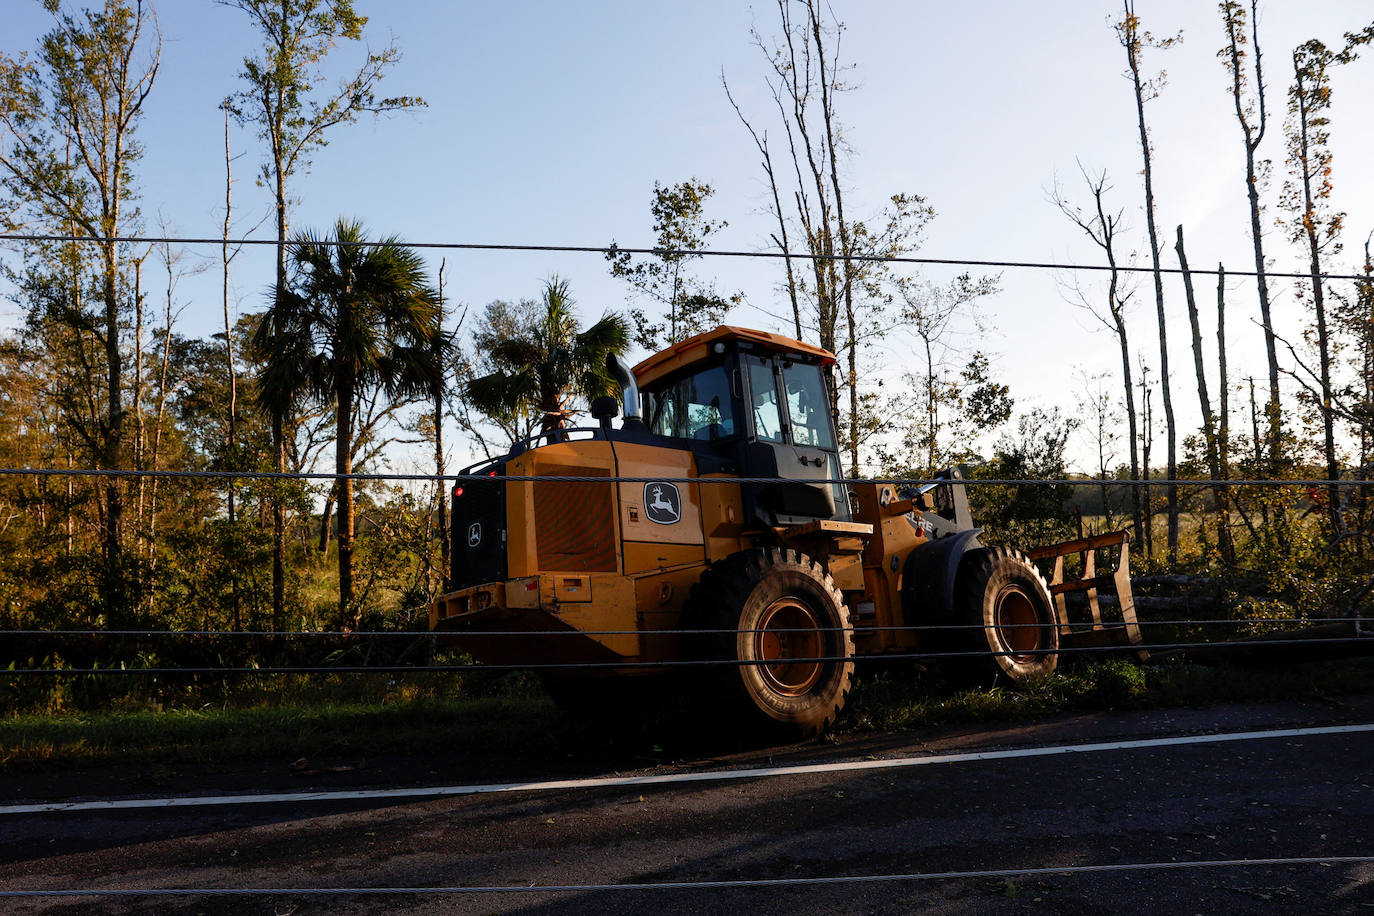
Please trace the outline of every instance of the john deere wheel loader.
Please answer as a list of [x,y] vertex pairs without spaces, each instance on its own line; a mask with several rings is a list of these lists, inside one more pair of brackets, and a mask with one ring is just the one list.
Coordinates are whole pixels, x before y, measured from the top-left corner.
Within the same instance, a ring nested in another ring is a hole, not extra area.
[[[430,625],[478,659],[491,664],[567,666],[544,669],[554,688],[570,688],[600,674],[602,686],[635,691],[635,677],[680,660],[711,663],[689,668],[724,716],[807,736],[831,723],[846,701],[856,656],[947,651],[964,666],[1016,681],[1055,671],[1061,646],[1068,642],[1137,642],[1124,532],[1036,549],[1032,554],[1052,571],[1050,582],[1023,552],[981,545],[957,471],[924,493],[873,483],[843,484],[830,396],[835,356],[820,348],[770,333],[723,326],[659,352],[632,369],[615,359],[610,367],[623,387],[623,420],[615,398],[599,398],[591,407],[599,427],[556,431],[519,443],[505,456],[467,469],[453,492],[451,589],[430,607]],[[1101,622],[1098,588],[1116,590],[1122,619],[1115,625]],[[1071,592],[1086,593],[1090,620],[1071,625],[1065,598]],[[1119,557],[1114,573],[1097,575],[1095,553],[1107,548]],[[1078,553],[1079,576],[1065,576],[1064,558]]]

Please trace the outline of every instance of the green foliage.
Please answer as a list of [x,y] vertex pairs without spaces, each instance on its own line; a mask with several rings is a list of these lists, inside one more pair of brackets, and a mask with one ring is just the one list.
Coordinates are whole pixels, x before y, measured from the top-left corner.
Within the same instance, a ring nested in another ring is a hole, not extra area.
[[428,604],[434,598],[432,573],[439,564],[439,546],[430,525],[433,508],[432,504],[398,488],[389,488],[391,497],[385,506],[371,508],[366,514],[369,523],[359,536],[357,557],[359,583],[357,601],[365,610],[358,625],[365,630],[403,629],[424,630],[428,627]]
[[573,402],[579,397],[588,399],[618,393],[618,385],[607,368],[607,356],[623,354],[628,347],[628,327],[621,315],[607,314],[585,331],[581,331],[575,315],[567,281],[554,276],[546,281],[535,324],[516,330],[513,336],[486,340],[482,353],[496,369],[488,375],[468,380],[465,394],[471,404],[500,425],[526,411],[542,412],[541,433],[563,428],[568,418],[578,411]]
[[[351,0],[220,0],[221,4],[242,10],[262,38],[261,56],[244,58],[241,78],[247,86],[224,102],[227,110],[239,123],[256,126],[270,153],[261,168],[261,181],[282,196],[287,178],[308,166],[311,151],[328,144],[327,132],[338,125],[350,123],[363,113],[378,114],[426,106],[419,96],[377,97],[377,86],[388,70],[400,60],[400,52],[393,41],[379,52],[367,51],[362,66],[330,91],[319,91],[326,78],[321,71],[324,58],[341,40],[362,41],[367,17],[356,15]],[[278,197],[284,212],[287,201]]]
[[27,216],[57,228],[74,224],[85,234],[98,237],[117,235],[125,222],[135,220],[133,168],[142,152],[135,136],[144,101],[156,78],[160,46],[147,9],[124,0],[107,0],[98,8],[72,15],[51,7],[55,27],[42,38],[35,61],[0,55],[0,160],[0,180],[19,208],[10,227],[22,226]]
[[1010,419],[1014,402],[1009,387],[993,380],[988,355],[976,350],[955,376],[939,366],[924,376],[907,375],[908,393],[891,399],[888,409],[890,415],[909,418],[896,445],[880,444],[875,449],[887,476],[927,479],[937,471],[953,465],[982,462],[982,457],[974,450],[978,438],[999,428]]
[[[68,428],[78,440],[72,450],[97,466],[120,469],[128,467],[125,390],[129,383],[127,315],[137,296],[128,283],[134,258],[127,243],[116,241],[138,223],[133,168],[141,153],[136,129],[158,71],[161,42],[149,9],[126,0],[106,0],[100,9],[72,16],[50,6],[56,25],[41,41],[36,65],[0,55],[0,186],[10,199],[0,202],[5,227],[93,237],[99,244],[37,243],[25,249],[29,327],[58,344],[50,354],[61,366],[57,391]],[[108,480],[101,498],[106,597],[115,604],[133,597],[125,577],[125,488]]]
[[982,485],[970,487],[970,505],[976,523],[987,529],[988,543],[1007,544],[1023,548],[1066,540],[1077,535],[1072,503],[1073,485],[1035,483],[1039,480],[1066,480],[1069,476],[1065,454],[1068,441],[1077,424],[1077,420],[1063,417],[1057,408],[1046,410],[1035,408],[1018,418],[1016,432],[1006,434],[997,441],[992,459],[973,468],[968,476],[973,479],[996,480],[1025,480],[1029,483],[1017,485]]
[[393,236],[371,243],[359,222],[339,219],[329,239],[306,232],[286,248],[293,268],[286,287],[277,290],[272,306],[261,317],[253,339],[255,354],[264,363],[257,390],[264,409],[273,410],[284,400],[307,398],[329,405],[356,398],[369,388],[381,388],[391,399],[426,395],[431,379],[442,372],[442,350],[435,358],[434,337],[439,336],[437,299],[428,284],[422,257]]
[[663,316],[651,316],[641,308],[632,308],[629,313],[635,343],[651,352],[712,328],[721,323],[729,309],[743,301],[740,293],[727,296],[717,294],[713,283],[700,281],[691,275],[688,266],[707,245],[711,235],[726,227],[727,223],[704,218],[704,201],[714,192],[710,185],[693,178],[667,188],[656,182],[650,209],[656,235],[655,253],[652,257],[637,257],[612,243],[606,254],[612,276],[624,279],[639,293],[657,302],[664,310]]
[[481,405],[474,416],[474,406],[468,396],[471,383],[477,379],[516,371],[516,367],[501,362],[499,345],[502,341],[516,337],[537,324],[544,307],[535,299],[523,299],[516,302],[497,300],[487,304],[473,326],[470,349],[459,348],[455,360],[458,393],[457,418],[461,427],[485,449],[488,457],[493,457],[485,424],[496,427],[509,446],[532,436],[542,420],[533,403],[519,396],[514,387],[503,387]]
[[[339,219],[329,240],[305,233],[287,248],[293,269],[286,285],[277,287],[273,304],[261,317],[253,338],[254,355],[261,361],[257,391],[261,408],[283,418],[307,400],[334,411],[337,474],[351,474],[359,411],[369,392],[379,391],[392,403],[426,396],[443,377],[447,349],[443,341],[436,295],[427,284],[422,257],[393,237],[371,244],[360,223]],[[357,626],[362,612],[355,604],[353,573],[353,481],[342,477],[334,484],[339,504],[339,624]]]
[[840,730],[913,728],[944,724],[1003,721],[1058,712],[1152,708],[1267,699],[1324,699],[1334,694],[1367,692],[1374,659],[1358,659],[1293,666],[1248,669],[1181,664],[1146,668],[1126,660],[1096,661],[1070,665],[1015,690],[999,687],[950,693],[937,671],[916,672],[909,669],[860,672],[839,724]]
[[322,683],[276,678],[234,688],[222,702],[150,708],[148,704],[131,705],[128,710],[76,716],[57,708],[42,714],[0,721],[0,768],[131,762],[218,762],[248,758],[315,756],[345,753],[448,753],[469,751],[547,753],[575,745],[583,736],[581,731],[538,695],[467,697],[456,681],[433,677],[403,682],[383,678]]

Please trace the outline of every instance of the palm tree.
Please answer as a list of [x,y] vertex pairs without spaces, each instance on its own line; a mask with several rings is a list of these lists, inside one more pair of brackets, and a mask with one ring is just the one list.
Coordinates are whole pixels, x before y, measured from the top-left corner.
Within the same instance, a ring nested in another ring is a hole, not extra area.
[[[443,344],[435,345],[439,332],[437,299],[426,280],[423,261],[414,250],[399,245],[395,236],[370,244],[361,223],[339,219],[329,240],[305,232],[287,247],[291,270],[286,284],[276,290],[273,304],[261,317],[254,341],[263,362],[258,385],[260,403],[274,418],[274,423],[304,397],[334,409],[336,420],[336,474],[351,475],[356,406],[365,392],[380,388],[390,397],[417,397],[426,394],[443,372]],[[353,480],[342,476],[336,482],[338,506],[339,622],[356,626],[360,615],[353,607]]]
[[480,411],[489,415],[509,415],[524,406],[542,412],[541,434],[561,429],[575,411],[571,404],[578,395],[587,399],[618,392],[618,384],[607,370],[607,355],[624,353],[628,347],[628,326],[622,316],[609,313],[585,331],[580,331],[566,281],[554,276],[546,281],[541,300],[542,312],[538,321],[521,335],[495,341],[487,354],[499,371],[472,380],[466,385],[469,401]]

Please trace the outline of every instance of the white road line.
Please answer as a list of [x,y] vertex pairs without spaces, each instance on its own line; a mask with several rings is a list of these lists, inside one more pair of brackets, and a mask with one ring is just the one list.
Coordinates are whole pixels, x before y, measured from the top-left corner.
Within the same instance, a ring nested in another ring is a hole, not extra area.
[[420,798],[615,787],[628,787],[890,769],[984,761],[1205,744],[1374,732],[1374,723],[1363,724],[1211,734],[923,756],[746,769],[678,773],[647,776],[608,777],[475,785],[420,787],[378,790],[354,790],[122,799],[78,802],[58,802],[0,806],[0,815],[208,806],[272,804]]

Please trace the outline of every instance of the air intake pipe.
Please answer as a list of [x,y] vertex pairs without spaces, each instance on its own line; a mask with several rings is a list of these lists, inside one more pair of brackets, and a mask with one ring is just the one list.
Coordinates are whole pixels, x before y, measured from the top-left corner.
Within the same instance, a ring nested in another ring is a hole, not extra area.
[[607,355],[607,367],[620,384],[622,388],[623,416],[624,420],[622,427],[644,427],[640,409],[640,398],[638,386],[630,366],[617,354],[612,353]]

